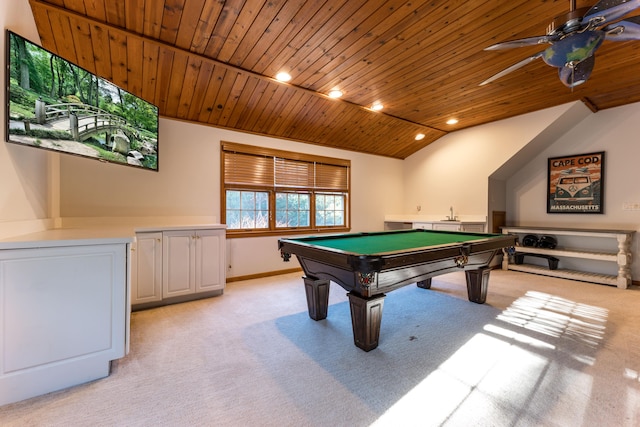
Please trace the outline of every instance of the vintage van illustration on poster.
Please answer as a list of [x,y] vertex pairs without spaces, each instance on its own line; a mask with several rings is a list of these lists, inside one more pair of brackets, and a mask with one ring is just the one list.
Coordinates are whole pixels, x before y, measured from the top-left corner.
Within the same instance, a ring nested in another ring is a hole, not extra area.
[[548,158],[548,180],[547,213],[603,213],[604,167],[604,152]]

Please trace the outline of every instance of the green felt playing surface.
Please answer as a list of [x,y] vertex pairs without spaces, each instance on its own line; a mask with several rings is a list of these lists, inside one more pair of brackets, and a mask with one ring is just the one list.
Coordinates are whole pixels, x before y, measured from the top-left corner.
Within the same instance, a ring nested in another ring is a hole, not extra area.
[[395,232],[383,233],[346,235],[338,238],[331,238],[307,240],[300,239],[306,243],[318,246],[364,255],[368,255],[442,245],[446,244],[461,243],[489,238],[493,235],[489,235],[439,232],[433,232],[417,230],[413,232],[403,232],[399,233]]

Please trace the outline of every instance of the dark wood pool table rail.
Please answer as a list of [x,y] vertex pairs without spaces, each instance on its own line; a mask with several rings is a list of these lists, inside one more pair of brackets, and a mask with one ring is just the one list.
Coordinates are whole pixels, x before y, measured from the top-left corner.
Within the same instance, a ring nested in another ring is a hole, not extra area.
[[[470,301],[481,304],[486,300],[490,269],[489,264],[499,250],[515,245],[515,237],[507,235],[489,235],[477,233],[459,233],[479,239],[377,253],[366,255],[315,244],[313,242],[325,242],[329,239],[366,237],[373,233],[352,233],[352,234],[279,240],[279,247],[283,260],[287,261],[294,253],[305,273],[304,282],[309,314],[312,319],[319,320],[327,317],[330,280],[348,291],[355,345],[366,351],[376,348],[378,344],[380,324],[385,293],[413,283],[424,289],[431,288],[431,278],[448,272],[464,270],[466,275],[468,296]],[[403,230],[399,231],[374,233],[378,235],[396,233],[439,233],[431,230]],[[443,232],[455,236],[455,232]]]

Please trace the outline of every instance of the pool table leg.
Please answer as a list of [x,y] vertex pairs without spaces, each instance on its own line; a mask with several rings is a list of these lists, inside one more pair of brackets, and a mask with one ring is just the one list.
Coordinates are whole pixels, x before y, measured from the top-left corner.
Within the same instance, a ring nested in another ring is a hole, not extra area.
[[315,320],[321,320],[327,318],[330,284],[330,280],[321,280],[307,277],[303,277],[304,282],[308,308],[308,312],[310,317]]
[[352,322],[352,327],[355,345],[365,351],[370,351],[378,346],[383,305],[385,294],[381,294],[366,298],[352,292],[348,292]]
[[468,300],[482,305],[486,300],[490,271],[491,271],[490,267],[486,266],[478,269],[465,271],[467,284],[468,296]]

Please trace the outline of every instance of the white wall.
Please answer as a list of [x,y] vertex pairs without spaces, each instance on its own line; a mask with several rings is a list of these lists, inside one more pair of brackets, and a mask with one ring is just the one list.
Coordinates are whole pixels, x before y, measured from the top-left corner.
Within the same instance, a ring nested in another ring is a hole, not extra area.
[[73,156],[61,156],[61,198],[60,208],[62,217],[138,217],[199,216],[219,218],[220,173],[219,141],[209,128],[182,122],[161,119],[159,125],[159,171],[155,172],[116,164],[110,164]]
[[488,214],[488,177],[537,135],[550,125],[556,118],[572,107],[570,103],[560,106],[448,134],[404,160],[404,204],[402,213],[417,214],[416,206],[421,206],[421,214],[445,216],[449,214],[449,207],[454,206],[454,214],[462,219],[485,218]]
[[[55,192],[49,179],[51,169],[56,160],[56,155],[42,151],[10,144],[4,143],[6,137],[5,132],[6,102],[5,91],[1,90],[0,105],[2,121],[2,143],[0,143],[0,236],[6,237],[44,229],[50,224],[49,218],[52,207],[56,203],[48,198],[50,190]],[[35,41],[39,40],[29,4],[26,0],[0,2],[0,26],[3,30],[0,39],[3,53],[5,44],[5,34],[4,29],[9,29]],[[0,81],[5,82],[5,66],[0,69]],[[4,53],[2,59],[4,65]]]

